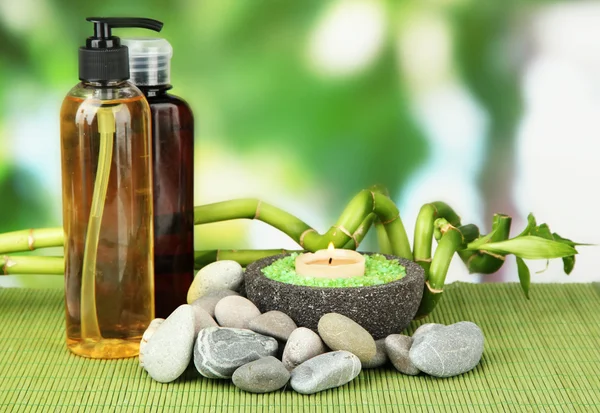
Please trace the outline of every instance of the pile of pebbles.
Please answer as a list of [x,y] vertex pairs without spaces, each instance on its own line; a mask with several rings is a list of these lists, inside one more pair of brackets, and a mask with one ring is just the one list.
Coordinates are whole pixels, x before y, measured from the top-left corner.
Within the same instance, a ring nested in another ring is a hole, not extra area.
[[140,364],[154,380],[165,383],[174,381],[182,375],[192,361],[200,375],[212,379],[231,379],[234,385],[247,392],[264,393],[279,390],[288,384],[296,391],[305,395],[344,385],[357,377],[362,369],[382,367],[391,363],[401,374],[416,375],[422,372],[437,377],[451,377],[472,370],[479,362],[483,352],[484,338],[480,328],[472,322],[461,322],[447,326],[432,323],[420,326],[411,337],[399,334],[393,334],[377,341],[360,325],[344,315],[333,313],[325,314],[318,322],[318,333],[304,327],[299,327],[285,312],[271,311],[262,314],[254,304],[239,293],[243,283],[243,269],[235,261],[220,261],[206,267],[197,274],[188,296],[188,304],[181,305],[166,319],[154,319],[144,334],[140,346]]

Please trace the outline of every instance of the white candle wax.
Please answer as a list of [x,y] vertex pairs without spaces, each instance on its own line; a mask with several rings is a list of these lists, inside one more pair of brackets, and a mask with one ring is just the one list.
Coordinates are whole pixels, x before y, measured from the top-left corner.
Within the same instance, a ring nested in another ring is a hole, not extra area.
[[295,269],[298,276],[325,278],[348,278],[352,277],[363,276],[365,271],[365,257],[361,254],[352,250],[330,248],[325,250],[320,250],[314,253],[307,253],[299,255],[295,261]]

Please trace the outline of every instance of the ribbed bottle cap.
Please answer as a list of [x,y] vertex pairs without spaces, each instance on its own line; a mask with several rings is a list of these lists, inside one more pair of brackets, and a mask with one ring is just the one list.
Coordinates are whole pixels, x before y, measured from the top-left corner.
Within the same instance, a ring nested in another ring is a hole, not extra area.
[[141,86],[157,86],[170,84],[170,62],[173,52],[172,46],[167,40],[160,38],[121,38],[121,44],[128,47],[129,51],[129,61],[130,81],[136,85]]

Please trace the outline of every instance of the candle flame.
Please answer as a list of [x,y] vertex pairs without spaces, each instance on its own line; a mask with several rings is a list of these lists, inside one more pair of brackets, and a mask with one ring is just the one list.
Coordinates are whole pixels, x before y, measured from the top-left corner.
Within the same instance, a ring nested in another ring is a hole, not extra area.
[[328,245],[328,248],[326,248],[330,251],[332,251],[336,248],[335,247],[332,241],[330,241]]

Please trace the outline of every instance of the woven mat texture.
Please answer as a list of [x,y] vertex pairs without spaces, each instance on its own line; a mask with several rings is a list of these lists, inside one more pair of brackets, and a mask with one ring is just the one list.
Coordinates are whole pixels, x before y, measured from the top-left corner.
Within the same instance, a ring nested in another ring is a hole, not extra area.
[[[457,283],[449,286],[440,304],[426,321],[448,324],[469,319],[482,327],[486,339],[484,355],[478,367],[469,373],[449,379],[438,379],[423,375],[414,377],[402,375],[391,368],[364,371],[352,382],[339,388],[308,396],[297,394],[290,389],[263,395],[243,393],[226,380],[212,380],[201,378],[190,369],[176,383],[162,384],[152,381],[138,365],[137,359],[111,360],[90,360],[70,355],[65,345],[63,296],[60,290],[0,289],[0,411],[54,411],[77,412],[114,411],[280,412],[431,411],[545,411],[600,411],[600,287],[596,284],[540,284],[532,286],[532,300],[526,301],[517,284],[469,284]],[[413,322],[407,333],[411,334],[422,322]]]

